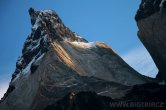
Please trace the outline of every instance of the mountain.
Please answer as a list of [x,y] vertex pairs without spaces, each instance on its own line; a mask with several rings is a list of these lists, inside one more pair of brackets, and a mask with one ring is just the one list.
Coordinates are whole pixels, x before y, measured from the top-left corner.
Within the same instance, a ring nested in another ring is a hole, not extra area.
[[[158,80],[141,75],[132,68],[110,48],[107,44],[99,42],[89,42],[65,26],[62,21],[54,11],[50,10],[45,10],[37,11],[31,8],[30,7],[29,12],[31,18],[32,30],[31,34],[27,38],[24,44],[21,55],[16,63],[16,68],[14,72],[8,89],[0,103],[0,110],[109,110],[113,109],[117,110],[126,109],[126,105],[119,108],[112,103],[117,104],[124,101],[129,104],[136,102],[142,102],[155,103],[160,102],[161,108],[165,106],[165,98],[166,87],[164,83],[158,83]],[[136,15],[136,20],[139,22],[149,17],[138,10],[141,16]],[[137,106],[136,110],[141,110]],[[148,0],[142,0],[148,2]],[[149,0],[151,5],[151,0]]]
[[159,73],[157,74],[157,78],[162,81],[164,80],[166,81],[166,43],[166,13],[166,1],[164,0],[142,0],[139,10],[137,12],[135,19],[136,19],[138,28],[139,28],[138,35],[140,39],[151,55],[155,63],[159,70]]
[[4,110],[10,109],[15,110],[42,110],[46,106],[60,99],[64,96],[70,92],[75,91],[93,91],[101,95],[110,96],[115,98],[123,96],[130,87],[129,86],[137,84],[143,84],[152,80],[140,74],[133,69],[118,56],[107,44],[98,42],[89,42],[77,34],[66,27],[58,16],[55,12],[51,10],[46,10],[36,11],[30,7],[29,12],[31,19],[32,28],[32,32],[27,38],[25,42],[22,50],[22,54],[19,58],[16,64],[16,69],[12,76],[12,81],[11,79],[10,85],[6,93],[2,99],[0,106]]

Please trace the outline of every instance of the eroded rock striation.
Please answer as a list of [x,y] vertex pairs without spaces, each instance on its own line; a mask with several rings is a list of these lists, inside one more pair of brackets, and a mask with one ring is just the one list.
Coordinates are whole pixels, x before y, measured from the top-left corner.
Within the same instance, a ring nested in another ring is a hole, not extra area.
[[9,88],[7,92],[2,99],[0,105],[1,110],[42,110],[49,105],[53,104],[64,97],[68,94],[72,92],[90,91],[102,96],[106,96],[114,98],[118,98],[122,97],[130,90],[132,85],[139,84],[147,83],[153,80],[140,74],[133,69],[118,56],[107,44],[98,42],[89,42],[65,26],[61,20],[55,12],[51,10],[45,10],[37,11],[31,8],[30,7],[29,12],[31,19],[32,28],[32,32],[27,38],[25,42],[23,47],[22,54],[19,58],[16,64],[16,69],[12,76]]
[[159,70],[159,72],[157,76],[158,79],[162,81],[165,80],[166,82],[166,42],[165,44],[166,40],[166,1],[164,0],[142,0],[142,2],[138,11],[135,18],[137,22],[138,28],[139,28],[138,35],[140,39],[147,49],[151,55],[155,63]]

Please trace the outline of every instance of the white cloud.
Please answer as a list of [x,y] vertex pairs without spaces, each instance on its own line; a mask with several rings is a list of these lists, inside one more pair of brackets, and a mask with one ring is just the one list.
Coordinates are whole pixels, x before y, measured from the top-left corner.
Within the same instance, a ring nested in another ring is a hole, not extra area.
[[139,47],[133,49],[126,53],[127,54],[122,55],[122,58],[132,67],[137,71],[142,74],[143,74],[147,76],[153,77],[154,78],[158,72],[158,70],[151,57],[147,51],[143,46]]

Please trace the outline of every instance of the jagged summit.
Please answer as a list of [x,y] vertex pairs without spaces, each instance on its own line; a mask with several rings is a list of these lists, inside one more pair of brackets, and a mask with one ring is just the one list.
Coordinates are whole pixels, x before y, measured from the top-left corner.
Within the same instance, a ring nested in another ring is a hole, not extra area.
[[[76,41],[87,42],[86,40],[80,37],[64,25],[62,21],[59,17],[55,12],[56,11],[51,10],[47,10],[35,11],[34,9],[30,8],[29,11],[29,13],[31,17],[32,30],[40,31],[37,33],[40,34],[48,34],[48,36],[50,39],[51,40],[57,40],[62,41],[60,40]],[[39,32],[42,31],[41,33]]]
[[16,64],[16,69],[12,76],[12,80],[17,77],[17,75],[23,71],[23,73],[25,73],[30,69],[30,65],[36,60],[45,54],[46,50],[47,52],[52,42],[57,41],[67,41],[72,42],[70,41],[83,42],[89,42],[83,38],[82,39],[79,35],[72,31],[64,25],[62,21],[55,12],[56,11],[50,10],[45,10],[37,11],[32,8],[29,9],[29,14],[31,18],[32,29],[32,33],[28,36],[24,44],[22,52],[22,56],[20,57],[19,58]]

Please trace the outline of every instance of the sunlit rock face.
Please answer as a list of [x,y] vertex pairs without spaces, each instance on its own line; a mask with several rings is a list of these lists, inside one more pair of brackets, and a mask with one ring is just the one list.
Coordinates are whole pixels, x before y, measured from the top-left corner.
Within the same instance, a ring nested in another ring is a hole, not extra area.
[[138,35],[140,39],[147,49],[151,55],[155,63],[159,70],[159,74],[158,72],[157,77],[160,80],[165,80],[166,82],[166,42],[165,44],[166,40],[166,1],[164,0],[142,0],[142,2],[138,11],[135,18],[137,22],[138,28],[139,28]]
[[68,94],[72,92],[90,91],[102,96],[106,96],[110,97],[114,99],[123,97],[131,87],[132,85],[139,84],[147,83],[153,80],[140,74],[133,69],[120,58],[107,44],[98,42],[89,42],[65,26],[61,20],[55,12],[51,10],[45,10],[37,11],[31,8],[30,7],[29,12],[31,19],[32,28],[32,32],[27,38],[25,42],[23,47],[22,54],[19,58],[16,64],[16,69],[12,76],[12,79],[8,90],[2,99],[0,105],[0,110],[41,110],[50,105],[56,102],[64,97]]

